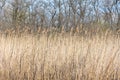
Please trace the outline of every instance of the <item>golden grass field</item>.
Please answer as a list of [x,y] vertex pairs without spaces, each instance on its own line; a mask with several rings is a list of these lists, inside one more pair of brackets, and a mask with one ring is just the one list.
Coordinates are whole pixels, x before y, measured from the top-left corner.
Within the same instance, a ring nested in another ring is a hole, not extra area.
[[120,80],[120,38],[119,36],[115,36],[111,34],[109,35],[102,35],[86,36],[86,37],[78,35],[60,34],[49,34],[49,36],[45,34],[34,35],[32,34],[26,34],[22,33],[24,34],[20,36],[14,35],[7,35],[7,36],[3,34],[0,35],[0,80]]

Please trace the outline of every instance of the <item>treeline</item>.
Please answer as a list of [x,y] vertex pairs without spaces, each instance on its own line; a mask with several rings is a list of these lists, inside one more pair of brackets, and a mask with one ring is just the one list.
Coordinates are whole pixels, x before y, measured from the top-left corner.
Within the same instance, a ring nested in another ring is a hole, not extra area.
[[95,26],[99,26],[102,25],[109,28],[114,29],[118,28],[120,24],[120,0],[1,0],[0,3],[0,27],[1,29],[12,28],[10,27],[17,28],[22,28],[26,26],[36,30],[40,27],[46,27],[48,28],[53,27],[60,28],[64,27],[65,29],[73,27],[77,27],[81,25],[87,27],[91,27],[89,26],[95,24]]

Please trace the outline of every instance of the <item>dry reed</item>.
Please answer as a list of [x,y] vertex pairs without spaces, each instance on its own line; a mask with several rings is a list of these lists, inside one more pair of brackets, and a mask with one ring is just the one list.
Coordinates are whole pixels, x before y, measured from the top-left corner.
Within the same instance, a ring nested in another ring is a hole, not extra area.
[[[6,36],[3,34],[0,35],[0,80],[120,80],[120,51],[120,38],[113,35],[108,35],[109,33],[100,36],[96,35],[94,37],[86,36],[88,37],[74,35],[74,36],[69,35],[65,35],[49,34],[49,36],[44,35],[49,30],[45,29],[44,28],[43,34],[39,34],[39,37],[38,35],[28,34],[27,31],[29,31],[28,27],[24,34],[20,36],[13,35],[15,36],[9,35]],[[69,34],[73,34],[73,30],[72,28],[71,30],[72,32]],[[40,29],[38,32],[42,31]]]

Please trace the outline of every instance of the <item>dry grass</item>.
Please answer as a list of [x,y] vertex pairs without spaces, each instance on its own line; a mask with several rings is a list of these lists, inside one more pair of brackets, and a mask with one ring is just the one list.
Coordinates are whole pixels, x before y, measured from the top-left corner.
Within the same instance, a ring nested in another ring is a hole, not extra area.
[[1,34],[0,37],[0,80],[120,80],[120,38],[113,35],[108,35],[108,33],[104,35],[96,35],[92,37],[91,36],[91,35],[84,37],[83,36],[64,34],[66,33],[62,32],[62,36],[59,32],[60,35],[56,34],[52,34],[46,35],[47,33],[36,35],[25,33],[19,36],[13,35],[6,35],[8,36]]

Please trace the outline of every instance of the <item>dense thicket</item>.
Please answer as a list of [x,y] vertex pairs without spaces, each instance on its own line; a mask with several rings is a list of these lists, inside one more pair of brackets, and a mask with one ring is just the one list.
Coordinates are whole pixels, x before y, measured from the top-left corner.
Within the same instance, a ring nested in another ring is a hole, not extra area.
[[109,27],[112,29],[118,28],[120,23],[120,0],[0,0],[0,25],[1,29],[5,28],[9,28],[14,27],[14,28],[18,27],[22,28],[26,26],[36,30],[39,28],[37,27],[57,27],[59,28],[64,26],[66,28],[72,27],[76,27],[82,25],[86,26],[84,27],[88,27],[91,25],[96,24],[98,24],[94,26],[104,25],[105,27]]

